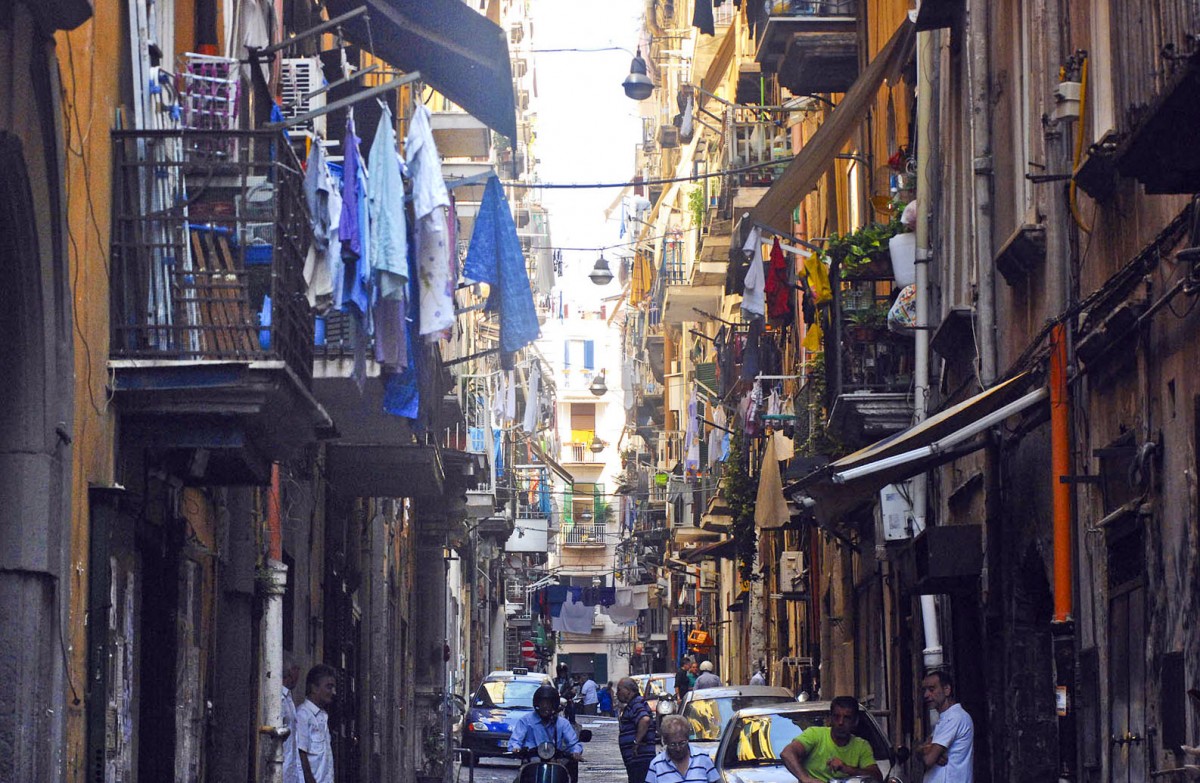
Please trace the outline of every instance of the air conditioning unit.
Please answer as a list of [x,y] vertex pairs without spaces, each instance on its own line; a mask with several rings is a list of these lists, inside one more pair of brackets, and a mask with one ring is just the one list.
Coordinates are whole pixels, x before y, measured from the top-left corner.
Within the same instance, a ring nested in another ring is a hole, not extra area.
[[879,518],[879,526],[882,531],[884,540],[889,542],[910,539],[913,533],[913,512],[908,500],[911,484],[906,483],[888,485],[880,491],[880,500],[878,508]]
[[[281,70],[281,85],[283,113],[286,118],[291,119],[326,105],[325,94],[321,94],[307,100],[305,96],[324,85],[324,77],[319,57],[283,58]],[[326,128],[326,116],[321,116],[291,128],[290,132],[305,131],[324,137]]]
[[808,582],[803,551],[783,551],[780,556],[778,575],[780,592],[784,594],[808,593]]
[[679,129],[673,125],[661,125],[658,138],[660,147],[666,149],[677,148],[680,142],[679,137]]

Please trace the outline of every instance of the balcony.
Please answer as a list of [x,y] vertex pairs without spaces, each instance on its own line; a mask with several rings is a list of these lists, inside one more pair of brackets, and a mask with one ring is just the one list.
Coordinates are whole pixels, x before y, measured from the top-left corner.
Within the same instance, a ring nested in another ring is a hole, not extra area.
[[439,152],[443,157],[454,158],[486,158],[490,154],[491,142],[491,131],[484,123],[464,111],[437,111],[431,113],[430,122],[435,143]]
[[600,453],[591,452],[591,442],[569,442],[562,445],[561,459],[564,464],[591,464],[604,465],[604,460]]
[[262,483],[268,480],[271,461],[294,458],[304,446],[332,429],[332,420],[312,394],[313,320],[306,298],[302,270],[308,239],[300,166],[281,134],[258,132],[114,131],[114,210],[111,271],[110,366],[114,401],[121,414],[123,436],[157,452],[163,463],[190,481],[208,484]]
[[828,428],[847,446],[857,448],[910,427],[913,408],[911,389],[915,359],[914,339],[910,336],[889,331],[886,320],[893,295],[893,284],[889,278],[859,278],[852,280],[843,280],[835,294],[834,311],[837,315],[837,334],[840,338],[836,361],[829,363],[827,384],[832,401]]
[[790,13],[771,15],[759,39],[756,59],[765,72],[776,73],[779,84],[797,95],[846,92],[858,76],[857,0],[792,0]]
[[563,540],[563,546],[582,547],[603,547],[607,545],[608,524],[604,523],[587,523],[579,522],[565,536]]

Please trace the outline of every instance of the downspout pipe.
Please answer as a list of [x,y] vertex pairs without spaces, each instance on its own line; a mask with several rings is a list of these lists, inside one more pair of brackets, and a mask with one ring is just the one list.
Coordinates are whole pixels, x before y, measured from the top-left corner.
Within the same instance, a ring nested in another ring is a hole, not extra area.
[[1068,391],[1067,348],[1066,324],[1058,323],[1051,331],[1050,371],[1049,376],[1051,428],[1054,590],[1053,603],[1053,623],[1060,624],[1071,622],[1073,614],[1071,532],[1071,485],[1063,480],[1070,475],[1070,456],[1069,425],[1070,409]]
[[[932,190],[933,123],[932,118],[934,91],[933,77],[935,38],[932,32],[918,32],[916,45],[917,59],[917,212],[915,230],[916,256],[915,260],[916,306],[914,424],[919,424],[927,418],[930,369],[930,233]],[[939,667],[943,662],[943,651],[940,638],[936,597],[932,595],[922,595],[920,599],[924,637],[923,661],[927,670]],[[928,474],[921,474],[913,480],[913,533],[919,535],[926,527],[928,496]]]
[[283,743],[291,731],[282,725],[283,612],[282,607],[287,578],[287,567],[282,560],[282,533],[280,465],[273,462],[267,500],[267,561],[266,578],[262,586],[265,602],[262,624],[262,643],[260,649],[260,733],[265,739],[262,755],[265,775],[260,779],[266,783],[283,783]]
[[994,169],[991,132],[990,67],[988,0],[968,0],[967,38],[970,54],[966,61],[971,105],[968,118],[972,149],[973,185],[973,204],[972,215],[977,282],[975,324],[979,351],[978,364],[980,385],[985,390],[995,383],[997,375],[995,299],[995,270],[993,262],[993,183]]

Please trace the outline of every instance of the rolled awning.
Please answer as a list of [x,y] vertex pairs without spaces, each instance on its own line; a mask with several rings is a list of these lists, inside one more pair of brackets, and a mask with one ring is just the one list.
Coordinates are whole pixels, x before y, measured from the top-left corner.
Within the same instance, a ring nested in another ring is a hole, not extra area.
[[517,135],[512,75],[507,37],[500,27],[459,0],[328,0],[327,7],[331,18],[365,5],[369,13],[344,23],[344,33],[358,45],[402,71],[419,71],[425,82],[494,130],[512,140]]
[[761,199],[752,212],[752,219],[761,224],[786,230],[791,213],[803,198],[816,187],[818,181],[864,119],[883,83],[896,81],[913,52],[915,37],[914,24],[906,18],[884,47],[851,87],[829,117],[818,129]]
[[790,498],[798,491],[804,491],[816,501],[814,511],[819,521],[830,522],[870,500],[885,486],[902,481],[983,447],[987,441],[977,439],[976,435],[988,428],[1047,399],[1046,389],[1042,387],[1029,391],[1031,376],[1025,373],[936,414],[917,425],[826,465],[785,488],[784,495]]

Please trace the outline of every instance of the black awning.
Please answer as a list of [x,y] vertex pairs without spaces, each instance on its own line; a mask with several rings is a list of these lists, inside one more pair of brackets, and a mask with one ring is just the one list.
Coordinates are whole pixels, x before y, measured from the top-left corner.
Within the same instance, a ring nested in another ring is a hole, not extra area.
[[921,423],[826,465],[784,488],[784,495],[790,498],[798,491],[804,491],[816,501],[813,511],[819,523],[825,524],[842,517],[865,503],[872,501],[878,491],[887,485],[905,480],[982,447],[986,441],[976,438],[981,424],[987,424],[992,417],[1013,415],[1043,401],[1046,395],[1044,387],[1032,392],[1027,391],[1033,380],[1028,373],[1024,373],[938,413]]
[[497,132],[512,139],[517,135],[512,76],[507,37],[501,28],[460,0],[328,0],[329,13],[332,18],[366,4],[369,13],[346,22],[343,30],[354,42],[403,72],[419,71],[425,82]]

